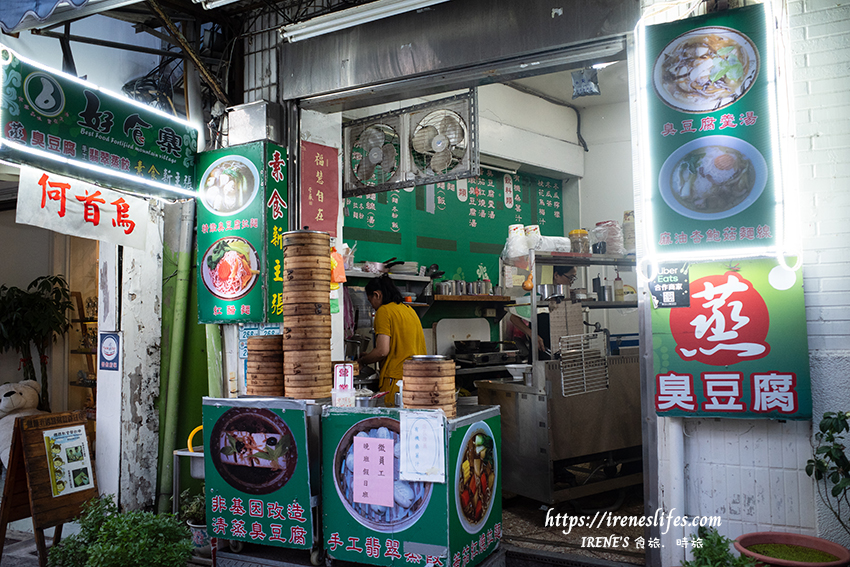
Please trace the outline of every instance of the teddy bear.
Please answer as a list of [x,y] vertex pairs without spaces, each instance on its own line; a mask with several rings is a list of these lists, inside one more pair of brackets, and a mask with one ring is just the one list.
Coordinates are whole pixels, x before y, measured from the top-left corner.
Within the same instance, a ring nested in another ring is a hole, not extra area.
[[16,418],[37,414],[46,413],[38,409],[40,387],[38,382],[34,380],[26,380],[15,383],[7,383],[0,385],[0,456],[4,469],[8,468],[9,456]]

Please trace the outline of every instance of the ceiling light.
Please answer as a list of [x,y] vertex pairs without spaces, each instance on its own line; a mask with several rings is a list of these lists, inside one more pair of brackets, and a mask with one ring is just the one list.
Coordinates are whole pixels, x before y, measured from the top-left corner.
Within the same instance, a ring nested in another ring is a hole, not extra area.
[[[314,18],[307,21],[282,27],[279,31],[282,39],[289,42],[293,42],[311,38],[356,26],[369,22],[416,10],[447,1],[448,0],[377,0],[348,9],[342,10]],[[230,0],[218,0],[226,2]]]

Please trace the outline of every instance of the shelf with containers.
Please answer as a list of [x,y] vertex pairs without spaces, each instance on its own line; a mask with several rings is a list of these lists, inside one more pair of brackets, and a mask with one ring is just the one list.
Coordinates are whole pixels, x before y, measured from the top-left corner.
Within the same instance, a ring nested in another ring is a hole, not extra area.
[[[642,483],[640,408],[640,377],[638,356],[611,356],[607,333],[586,331],[581,312],[584,307],[600,309],[637,307],[636,302],[564,302],[555,307],[567,311],[567,335],[552,339],[553,358],[545,360],[532,348],[530,371],[523,382],[476,381],[480,403],[510,407],[502,421],[504,489],[551,505],[561,502]],[[527,264],[533,272],[533,282],[540,282],[542,266],[605,267],[630,268],[636,264],[634,258],[610,255],[565,253],[539,253],[530,249]],[[532,293],[530,299],[531,313],[537,313],[538,303],[537,293]],[[539,333],[537,317],[530,317],[532,337]],[[570,327],[570,321],[579,323]]]

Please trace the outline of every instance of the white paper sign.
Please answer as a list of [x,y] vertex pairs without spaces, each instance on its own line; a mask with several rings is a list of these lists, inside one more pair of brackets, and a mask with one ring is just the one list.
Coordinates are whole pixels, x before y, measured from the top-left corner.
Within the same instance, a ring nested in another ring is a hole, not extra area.
[[439,411],[405,411],[401,413],[400,426],[400,467],[399,476],[400,480],[440,483],[446,483],[445,466],[445,432],[446,424],[444,414]]
[[144,250],[149,220],[149,206],[147,200],[101,187],[76,179],[23,166],[20,173],[16,212],[16,222],[42,227],[59,233],[108,242]]

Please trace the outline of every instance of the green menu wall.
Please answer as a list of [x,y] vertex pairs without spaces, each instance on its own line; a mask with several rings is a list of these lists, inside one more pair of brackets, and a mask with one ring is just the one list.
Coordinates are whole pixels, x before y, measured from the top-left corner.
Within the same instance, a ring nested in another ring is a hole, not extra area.
[[509,175],[483,169],[480,177],[350,198],[345,200],[343,238],[351,248],[356,244],[355,261],[385,261],[391,258],[427,266],[435,263],[446,272],[446,278],[467,280],[490,279],[493,285],[498,285],[498,262],[508,234],[508,226],[513,224],[538,225],[544,236],[564,236],[565,218],[568,226],[578,226],[578,203],[564,197],[561,180],[524,174]]

